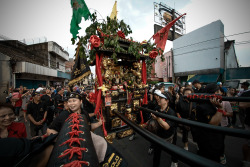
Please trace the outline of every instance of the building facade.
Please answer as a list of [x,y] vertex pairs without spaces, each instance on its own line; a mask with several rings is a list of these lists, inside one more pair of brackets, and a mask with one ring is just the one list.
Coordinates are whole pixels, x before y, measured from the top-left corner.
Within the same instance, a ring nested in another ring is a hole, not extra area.
[[[2,40],[0,43],[0,63],[1,71],[0,80],[1,88],[0,97],[6,97],[1,93],[5,90],[8,90],[8,88],[13,87],[13,88],[18,87],[21,85],[29,89],[33,88],[37,88],[39,84],[43,84],[45,86],[52,86],[63,85],[70,80],[70,75],[65,72],[65,62],[69,60],[69,54],[60,47],[57,43],[53,42],[47,42],[30,45],[27,45],[19,41],[15,40]],[[2,101],[5,99],[0,99]]]
[[172,82],[173,71],[172,68],[172,52],[171,50],[169,51],[165,53],[164,52],[163,58],[164,56],[164,61],[161,61],[161,57],[159,56],[156,57],[155,70],[156,76],[158,79],[158,81],[168,82]]
[[214,82],[221,81],[225,80],[225,72],[228,67],[238,68],[238,65],[234,49],[234,43],[230,42],[224,42],[224,27],[223,23],[219,20],[211,23],[189,33],[173,41],[173,54],[174,74],[175,78],[180,78],[182,82],[191,82],[196,79],[197,79],[204,83],[209,83]]

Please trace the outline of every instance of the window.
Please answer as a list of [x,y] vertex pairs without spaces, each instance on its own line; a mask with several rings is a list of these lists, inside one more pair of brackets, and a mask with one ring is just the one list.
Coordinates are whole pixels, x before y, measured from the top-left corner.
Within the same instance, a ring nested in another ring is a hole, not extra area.
[[59,62],[57,62],[57,67],[59,70]]

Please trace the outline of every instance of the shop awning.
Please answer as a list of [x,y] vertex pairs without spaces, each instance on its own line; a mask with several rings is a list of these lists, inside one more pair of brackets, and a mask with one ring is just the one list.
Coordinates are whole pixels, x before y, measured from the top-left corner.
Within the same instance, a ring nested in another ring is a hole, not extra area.
[[203,83],[212,83],[217,82],[218,79],[220,74],[205,74],[201,75],[196,75],[189,79],[187,82],[193,82],[194,80],[198,80]]

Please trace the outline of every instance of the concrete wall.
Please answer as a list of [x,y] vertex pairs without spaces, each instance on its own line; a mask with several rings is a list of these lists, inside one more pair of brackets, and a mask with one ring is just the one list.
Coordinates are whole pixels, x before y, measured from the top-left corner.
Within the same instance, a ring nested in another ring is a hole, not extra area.
[[237,60],[236,58],[234,45],[231,45],[231,46],[225,54],[226,58],[226,68],[238,68]]
[[192,72],[194,75],[196,71],[204,70],[205,72],[209,69],[217,69],[224,68],[224,30],[224,26],[222,22],[218,20],[198,29],[191,32],[173,41],[174,68],[174,73],[186,73],[188,76],[188,72]]
[[[39,44],[27,45],[28,50],[27,48],[28,51],[32,51],[36,53],[38,54],[34,56],[34,60],[39,64],[46,66],[49,66],[48,57],[48,43],[37,43]],[[38,51],[40,52],[37,52]]]
[[60,71],[65,72],[65,60],[61,58],[58,56],[57,55],[56,62],[59,63],[59,68],[56,68]]
[[172,52],[170,51],[165,53],[164,52],[164,57],[165,59],[162,63],[160,56],[157,56],[156,60],[158,61],[155,64],[155,69],[156,77],[158,78],[162,78],[164,82],[168,82],[172,76]]
[[10,86],[11,88],[12,80],[11,75],[11,71],[9,62],[10,58],[9,57],[4,55],[0,53],[0,102],[5,102],[5,98],[7,95],[3,93],[6,89],[7,91]]
[[69,61],[69,56],[68,52],[63,50],[61,46],[60,47],[57,43],[50,41],[48,43],[48,50],[49,52],[53,52],[57,54],[63,59],[67,61]]

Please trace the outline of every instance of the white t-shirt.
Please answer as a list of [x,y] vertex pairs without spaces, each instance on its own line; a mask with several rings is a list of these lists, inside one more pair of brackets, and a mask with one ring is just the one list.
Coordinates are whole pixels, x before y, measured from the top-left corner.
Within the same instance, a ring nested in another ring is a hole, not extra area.
[[[233,111],[231,105],[229,101],[222,101],[223,109],[224,107],[225,112],[229,113],[233,113]],[[228,126],[228,117],[223,115],[222,114],[221,125],[223,127]]]
[[39,92],[45,88],[40,87],[36,89],[36,92]]

